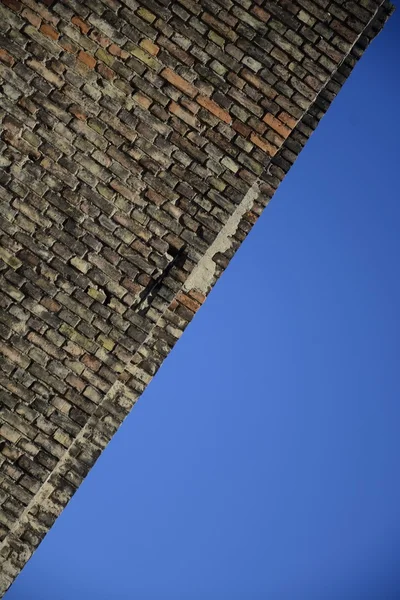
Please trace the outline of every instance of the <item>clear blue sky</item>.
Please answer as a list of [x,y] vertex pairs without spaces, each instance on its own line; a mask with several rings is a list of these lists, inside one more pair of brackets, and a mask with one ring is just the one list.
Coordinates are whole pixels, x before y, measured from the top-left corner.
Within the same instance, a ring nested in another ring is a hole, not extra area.
[[205,600],[394,600],[400,598],[400,496],[399,311],[400,201],[399,192],[400,16],[398,12],[364,57],[280,189],[205,304],[98,463],[8,594],[6,600]]

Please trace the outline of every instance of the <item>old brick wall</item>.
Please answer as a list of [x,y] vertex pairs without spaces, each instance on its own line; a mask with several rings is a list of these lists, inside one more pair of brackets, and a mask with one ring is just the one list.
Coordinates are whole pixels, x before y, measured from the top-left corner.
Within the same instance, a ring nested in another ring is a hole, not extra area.
[[0,595],[4,593],[51,526],[157,370],[252,227],[370,41],[379,32],[393,7],[383,0],[196,0],[45,0],[0,0],[0,358]]

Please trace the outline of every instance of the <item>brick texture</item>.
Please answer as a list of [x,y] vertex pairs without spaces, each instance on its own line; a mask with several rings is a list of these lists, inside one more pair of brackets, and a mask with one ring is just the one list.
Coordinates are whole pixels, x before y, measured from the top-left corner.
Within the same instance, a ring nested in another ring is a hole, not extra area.
[[0,596],[5,592],[52,525],[158,369],[256,221],[371,40],[380,31],[393,8],[382,0],[173,0],[45,0],[0,0],[0,555]]

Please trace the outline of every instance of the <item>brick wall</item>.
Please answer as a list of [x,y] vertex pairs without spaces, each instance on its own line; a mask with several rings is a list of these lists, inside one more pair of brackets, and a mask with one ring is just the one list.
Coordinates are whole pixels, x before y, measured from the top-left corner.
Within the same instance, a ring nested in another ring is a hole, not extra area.
[[266,205],[372,38],[379,32],[392,9],[388,2],[379,0],[346,1],[342,0],[85,0],[0,0],[0,378],[0,595],[4,593],[51,526],[174,345]]

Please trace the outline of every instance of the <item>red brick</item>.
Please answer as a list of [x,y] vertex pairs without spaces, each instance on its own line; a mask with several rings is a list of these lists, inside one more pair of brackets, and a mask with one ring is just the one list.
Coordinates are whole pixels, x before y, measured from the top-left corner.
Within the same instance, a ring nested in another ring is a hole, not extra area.
[[123,59],[127,59],[129,57],[129,53],[124,50],[114,43],[108,47],[108,51],[111,55],[119,57]]
[[0,49],[0,61],[11,67],[14,65],[15,61],[13,57],[5,50],[1,48]]
[[244,79],[253,86],[261,92],[262,94],[271,99],[275,99],[278,94],[276,90],[262,79],[247,69],[244,69],[241,74]]
[[293,117],[283,110],[278,116],[279,120],[281,121],[291,129],[292,129],[296,126],[297,122]]
[[56,29],[55,29],[51,26],[47,24],[42,24],[40,28],[41,33],[42,33],[46,36],[54,40],[56,40],[59,38],[59,34]]
[[271,114],[267,113],[262,120],[266,123],[275,131],[285,139],[290,135],[291,131],[291,129],[283,124],[282,122]]
[[267,140],[265,138],[261,138],[254,133],[252,133],[250,137],[251,141],[270,156],[273,157],[276,153],[279,149],[273,145]]
[[133,99],[141,106],[146,109],[148,109],[152,102],[148,97],[139,92],[138,92],[134,94]]
[[251,132],[251,128],[246,125],[240,121],[239,120],[235,120],[232,125],[233,129],[239,133],[244,137],[248,137],[249,136]]
[[100,360],[89,354],[85,354],[82,358],[82,362],[90,369],[95,372],[97,372],[100,368],[102,364]]
[[175,298],[169,306],[168,309],[173,312],[177,309],[180,305],[176,299]]
[[80,120],[85,121],[87,120],[87,114],[82,111],[80,107],[76,105],[72,105],[69,109],[69,113],[70,111],[74,116]]
[[111,40],[99,32],[93,29],[90,33],[89,37],[95,41],[104,48],[105,48],[111,44]]
[[1,2],[7,6],[7,7],[16,12],[18,12],[20,11],[22,7],[21,2],[20,2],[17,0],[1,0]]
[[146,198],[147,198],[153,203],[158,206],[160,206],[165,203],[166,199],[151,188],[149,188],[146,192]]
[[186,123],[195,128],[198,127],[199,123],[197,119],[190,113],[184,110],[176,103],[172,101],[169,107],[170,112]]
[[183,96],[180,100],[180,104],[185,108],[194,114],[197,114],[200,109],[200,107],[196,102],[189,99]]
[[97,66],[97,70],[99,73],[101,75],[106,79],[111,81],[115,78],[116,74],[114,71],[101,62],[99,62]]
[[166,68],[159,74],[172,85],[193,99],[198,93],[197,87],[195,87],[180,76],[172,71],[171,69]]
[[90,30],[91,28],[92,27],[79,17],[78,16],[74,16],[71,20],[73,24],[77,26],[80,30],[82,34],[87,34]]
[[195,300],[200,304],[202,304],[204,303],[206,299],[206,295],[203,293],[198,291],[198,290],[193,289],[189,291],[189,296],[191,297]]
[[82,62],[88,67],[92,69],[96,66],[96,61],[94,57],[81,50],[78,55],[78,59]]
[[205,96],[199,95],[197,98],[197,102],[204,108],[218,118],[226,123],[231,124],[232,119],[229,113],[212,100]]
[[46,297],[41,300],[41,304],[50,311],[53,312],[57,312],[61,309],[61,305],[54,300]]
[[179,292],[176,297],[177,301],[182,304],[187,308],[192,311],[195,312],[200,308],[201,304],[186,294],[182,292]]
[[124,278],[121,283],[122,287],[123,286],[133,294],[135,295],[139,293],[142,289],[142,286],[133,282],[129,279],[128,278]]

